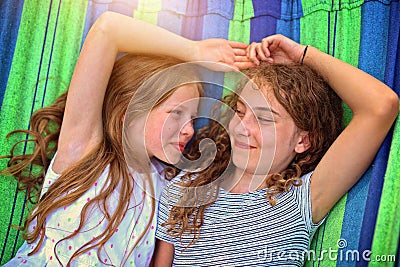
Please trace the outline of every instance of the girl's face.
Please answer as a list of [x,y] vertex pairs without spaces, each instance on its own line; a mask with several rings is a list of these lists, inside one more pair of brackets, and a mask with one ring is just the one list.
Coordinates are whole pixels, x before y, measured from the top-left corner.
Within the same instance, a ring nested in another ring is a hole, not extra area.
[[131,132],[133,135],[141,133],[144,138],[144,146],[149,158],[155,157],[167,163],[177,163],[184,148],[194,134],[193,123],[193,118],[197,116],[197,112],[199,101],[199,92],[197,86],[193,84],[188,84],[177,88],[170,97],[152,110],[149,115],[142,118],[135,122],[134,127]]
[[230,121],[229,127],[232,149],[233,162],[236,167],[243,170],[247,173],[259,175],[265,175],[282,171],[289,165],[297,153],[301,153],[307,149],[307,132],[302,131],[297,128],[293,120],[287,112],[279,103],[270,89],[264,87],[266,94],[264,94],[259,90],[254,88],[251,81],[244,87],[237,104],[236,116]]

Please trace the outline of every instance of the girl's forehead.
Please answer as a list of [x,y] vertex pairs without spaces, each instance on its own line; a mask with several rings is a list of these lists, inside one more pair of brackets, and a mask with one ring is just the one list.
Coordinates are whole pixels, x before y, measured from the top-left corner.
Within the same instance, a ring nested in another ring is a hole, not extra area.
[[248,81],[242,90],[239,95],[239,99],[243,102],[251,107],[269,107],[271,103],[274,99],[271,99],[271,96],[273,96],[273,92],[266,86],[261,87],[263,88],[259,88],[256,84],[251,81]]
[[288,112],[285,109],[278,101],[275,96],[273,89],[267,85],[264,85],[260,88],[252,82],[248,82],[243,89],[239,95],[239,100],[250,108],[254,111],[260,110],[263,111],[270,111],[276,115],[278,115],[283,118],[289,116]]

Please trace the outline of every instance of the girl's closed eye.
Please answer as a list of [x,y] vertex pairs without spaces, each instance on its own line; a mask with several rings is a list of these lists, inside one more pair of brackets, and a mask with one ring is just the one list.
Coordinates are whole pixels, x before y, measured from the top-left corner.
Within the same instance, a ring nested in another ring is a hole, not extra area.
[[167,113],[173,114],[171,115],[177,116],[177,117],[182,115],[183,111],[179,109],[174,109],[169,112]]
[[237,107],[233,110],[235,110],[235,112],[239,117],[243,117],[245,114],[245,110],[244,110],[241,108]]
[[273,118],[264,116],[257,116],[257,120],[261,123],[267,123],[274,122]]

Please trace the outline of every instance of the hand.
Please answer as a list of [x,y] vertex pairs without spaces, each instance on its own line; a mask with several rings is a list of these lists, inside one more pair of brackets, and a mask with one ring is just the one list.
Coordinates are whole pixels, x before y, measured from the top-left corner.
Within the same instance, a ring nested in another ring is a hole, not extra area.
[[220,69],[223,71],[232,71],[232,68],[238,72],[241,68],[239,62],[248,61],[246,49],[249,46],[245,43],[229,41],[224,39],[207,39],[203,40],[194,42],[194,52],[189,55],[189,60],[194,61],[209,61],[218,63],[222,63],[223,65],[227,65],[227,68]]
[[255,65],[259,65],[260,61],[265,61],[271,63],[278,63],[285,64],[296,63],[300,63],[305,47],[304,45],[299,44],[292,40],[280,34],[276,34],[262,39],[261,43],[255,43],[250,44],[247,48],[247,56],[251,62]]

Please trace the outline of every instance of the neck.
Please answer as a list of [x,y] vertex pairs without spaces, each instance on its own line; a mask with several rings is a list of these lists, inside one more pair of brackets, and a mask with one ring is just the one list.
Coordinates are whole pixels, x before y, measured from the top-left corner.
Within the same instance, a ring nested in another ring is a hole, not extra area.
[[247,172],[245,170],[234,168],[233,172],[230,172],[221,184],[223,188],[232,193],[247,193],[262,189],[266,187],[265,180],[267,175],[259,175]]

